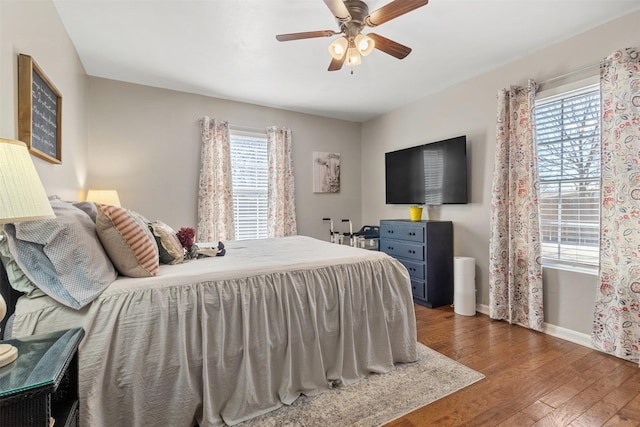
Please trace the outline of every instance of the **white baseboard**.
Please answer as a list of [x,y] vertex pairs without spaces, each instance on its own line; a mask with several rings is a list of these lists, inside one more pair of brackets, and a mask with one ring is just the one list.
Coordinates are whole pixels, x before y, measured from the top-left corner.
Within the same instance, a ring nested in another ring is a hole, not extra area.
[[477,307],[477,311],[488,316],[489,314],[489,309],[488,305],[481,304],[477,304],[476,307]]
[[[591,335],[582,333],[558,326],[547,323],[544,323],[542,332],[549,335],[590,348],[593,348],[591,344]],[[489,309],[488,305],[481,304],[477,304],[477,311],[485,315],[489,315]]]

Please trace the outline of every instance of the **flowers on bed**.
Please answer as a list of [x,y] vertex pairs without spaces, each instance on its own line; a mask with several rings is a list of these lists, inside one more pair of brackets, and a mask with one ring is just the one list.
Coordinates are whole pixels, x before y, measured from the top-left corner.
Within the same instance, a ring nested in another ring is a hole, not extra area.
[[198,246],[194,243],[195,233],[195,229],[191,227],[181,227],[176,234],[180,242],[186,251],[185,258],[188,259],[193,259],[197,258],[198,254]]
[[195,229],[191,227],[181,227],[176,233],[179,240],[183,247],[187,250],[194,244]]

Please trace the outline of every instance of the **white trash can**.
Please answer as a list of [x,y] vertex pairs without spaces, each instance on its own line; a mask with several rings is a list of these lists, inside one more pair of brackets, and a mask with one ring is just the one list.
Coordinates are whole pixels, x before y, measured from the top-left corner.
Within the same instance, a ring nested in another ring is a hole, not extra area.
[[469,257],[454,257],[454,313],[466,316],[474,316],[476,313],[476,298],[475,275],[475,258]]

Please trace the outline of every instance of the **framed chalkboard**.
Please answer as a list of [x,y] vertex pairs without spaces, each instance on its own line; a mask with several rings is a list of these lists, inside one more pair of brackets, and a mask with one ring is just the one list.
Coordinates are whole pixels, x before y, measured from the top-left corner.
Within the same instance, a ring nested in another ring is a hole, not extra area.
[[19,139],[27,144],[30,152],[34,155],[52,163],[61,163],[61,128],[62,96],[33,59],[27,55],[20,54],[18,60],[18,127]]

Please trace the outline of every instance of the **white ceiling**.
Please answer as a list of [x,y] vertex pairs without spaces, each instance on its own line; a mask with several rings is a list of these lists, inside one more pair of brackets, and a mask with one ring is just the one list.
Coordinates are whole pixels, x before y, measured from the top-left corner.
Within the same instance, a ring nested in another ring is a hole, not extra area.
[[[330,58],[327,48],[332,38],[321,38],[282,42],[275,41],[275,34],[339,28],[323,0],[53,0],[88,75],[355,121],[364,121],[494,68],[539,49],[640,8],[639,0],[433,0],[427,5],[375,28],[375,32],[412,48],[412,53],[403,61],[375,49],[358,67],[328,73]],[[390,0],[368,0],[370,12],[384,5]]]

